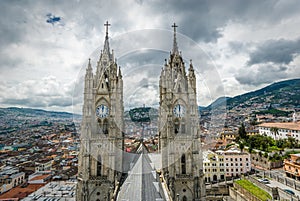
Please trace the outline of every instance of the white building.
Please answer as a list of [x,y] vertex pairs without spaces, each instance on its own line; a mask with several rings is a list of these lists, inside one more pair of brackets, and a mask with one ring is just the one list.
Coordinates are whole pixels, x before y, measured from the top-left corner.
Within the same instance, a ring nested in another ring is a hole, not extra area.
[[8,191],[13,188],[25,182],[25,173],[23,172],[19,172],[18,168],[13,167],[9,166],[5,166],[0,169],[0,194],[1,194]]
[[215,153],[211,151],[204,151],[203,154],[203,167],[205,179],[205,182],[209,182],[223,180],[225,179],[225,172],[224,159],[224,155]]
[[51,160],[48,160],[44,161],[40,161],[35,163],[36,167],[35,168],[35,172],[46,171],[50,171],[52,166],[52,162],[54,161]]
[[42,200],[46,200],[57,201],[62,200],[75,201],[76,185],[76,183],[71,181],[62,181],[58,182],[51,182],[46,185],[38,190],[34,192],[25,198],[24,197],[23,201]]
[[251,171],[251,165],[250,154],[245,152],[241,152],[240,150],[236,148],[234,148],[224,151],[219,150],[217,153],[224,156],[225,172],[225,176],[228,177],[233,177],[248,173],[249,172]]
[[[258,128],[259,130],[259,134],[269,136],[276,140],[281,139],[287,139],[288,137],[292,137],[298,140],[300,140],[300,123],[298,122],[286,122],[282,123],[266,123],[260,124]],[[275,132],[273,128],[277,128],[277,132]]]
[[298,113],[294,112],[293,115],[293,122],[295,123],[299,121],[300,121],[300,113]]

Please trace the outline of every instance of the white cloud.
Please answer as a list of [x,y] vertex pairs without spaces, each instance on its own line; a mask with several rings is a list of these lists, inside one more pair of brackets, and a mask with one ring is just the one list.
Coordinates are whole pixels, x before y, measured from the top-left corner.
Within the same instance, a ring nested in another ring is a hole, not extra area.
[[39,107],[50,109],[54,106],[56,108],[61,107],[65,107],[69,109],[72,108],[72,88],[70,88],[71,85],[66,84],[62,83],[55,78],[57,77],[51,76],[47,76],[49,77],[44,77],[38,80],[27,80],[13,85],[6,82],[1,83],[0,101],[0,105],[3,107],[11,106],[11,105],[28,107],[41,108]]
[[[270,76],[259,79],[253,76],[267,71],[266,63],[252,67],[248,67],[249,54],[266,41],[283,39],[290,41],[298,40],[300,33],[299,28],[300,24],[299,3],[295,0],[271,0],[263,3],[259,0],[247,1],[230,1],[226,4],[215,1],[200,1],[195,0],[184,2],[173,0],[162,2],[157,0],[151,1],[116,1],[92,0],[88,1],[22,1],[17,4],[13,1],[1,1],[0,10],[0,66],[1,72],[0,76],[1,84],[0,100],[9,100],[1,105],[6,106],[33,106],[68,111],[72,111],[68,98],[71,94],[75,81],[84,73],[88,57],[92,57],[92,63],[96,62],[99,56],[99,46],[102,48],[105,31],[103,25],[108,20],[112,25],[109,31],[111,39],[111,48],[115,50],[116,57],[119,58],[124,72],[132,65],[139,65],[142,58],[132,57],[140,61],[135,63],[131,60],[123,57],[132,51],[144,48],[154,48],[157,52],[149,57],[144,56],[145,61],[158,67],[157,72],[148,72],[147,78],[135,71],[135,76],[147,79],[151,96],[150,100],[140,99],[148,104],[156,101],[154,89],[157,75],[163,62],[157,53],[162,53],[165,59],[171,49],[172,33],[162,34],[167,30],[171,31],[171,23],[176,22],[179,26],[177,30],[187,36],[178,36],[179,46],[188,66],[189,59],[193,59],[194,66],[198,74],[198,90],[199,104],[206,105],[220,96],[226,95],[233,96],[279,80],[300,76],[297,70],[300,63],[297,54],[286,67],[284,73],[280,72],[280,66],[273,66],[269,72]],[[81,102],[80,87],[76,87],[73,99],[76,106],[76,112],[81,111]],[[46,22],[48,12],[62,18],[62,23],[53,25]],[[140,97],[144,98],[146,88],[142,88]],[[135,86],[129,78],[126,84]],[[154,29],[146,31],[135,31],[144,29]],[[250,78],[252,85],[246,83]],[[129,63],[122,63],[122,58]],[[35,85],[43,86],[41,89]],[[129,32],[128,37],[124,36]],[[206,52],[211,59],[207,57]]]

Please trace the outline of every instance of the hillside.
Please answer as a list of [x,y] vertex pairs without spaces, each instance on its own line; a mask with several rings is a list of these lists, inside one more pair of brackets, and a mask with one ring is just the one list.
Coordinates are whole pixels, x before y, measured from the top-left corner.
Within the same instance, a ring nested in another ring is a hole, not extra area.
[[275,83],[261,89],[241,95],[228,100],[227,104],[229,108],[235,107],[236,106],[247,101],[249,101],[257,103],[268,103],[272,105],[277,105],[281,107],[287,106],[296,107],[300,107],[300,79],[293,79]]
[[[213,110],[224,109],[225,104],[228,109],[232,109],[238,107],[246,108],[249,107],[257,108],[261,110],[265,109],[285,107],[292,108],[300,108],[300,79],[291,79],[293,80],[288,80],[274,83],[261,89],[233,97],[221,97],[215,100],[213,103],[206,107],[199,106],[199,111],[215,109]],[[36,118],[40,117],[47,118],[81,118],[81,115],[73,114],[65,112],[60,112],[48,111],[39,109],[23,108],[11,107],[9,108],[0,108],[0,124],[2,124],[10,119],[23,118],[28,118],[32,117]],[[151,117],[155,119],[157,116],[158,110],[152,107],[151,113]],[[125,119],[129,119],[128,111],[125,111],[124,115]]]
[[199,110],[206,110],[210,109],[209,110],[213,108],[224,107],[224,105],[226,105],[228,101],[229,100],[233,98],[230,97],[220,97],[218,98],[208,106],[207,107],[203,107],[199,106]]
[[10,116],[12,115],[16,117],[20,116],[27,117],[39,117],[37,116],[56,118],[73,118],[73,116],[80,116],[78,115],[73,115],[72,113],[64,112],[48,111],[40,109],[24,108],[12,107],[8,107],[10,108],[0,108],[0,117]]
[[217,109],[220,105],[224,105],[224,101],[226,101],[227,109],[231,109],[237,107],[248,107],[252,106],[257,105],[257,107],[265,107],[266,109],[270,107],[283,107],[296,108],[300,108],[300,79],[291,79],[293,80],[288,80],[274,83],[261,89],[236,96],[231,98],[225,97],[220,97],[206,108],[208,111],[212,108]]
[[0,134],[18,133],[22,133],[26,130],[30,130],[30,132],[34,132],[35,128],[44,129],[48,129],[58,124],[63,124],[66,129],[72,128],[75,126],[73,122],[75,120],[73,119],[80,120],[81,116],[76,114],[74,115],[70,113],[65,112],[61,112],[49,111],[39,109],[23,108],[11,107],[9,108],[0,108]]

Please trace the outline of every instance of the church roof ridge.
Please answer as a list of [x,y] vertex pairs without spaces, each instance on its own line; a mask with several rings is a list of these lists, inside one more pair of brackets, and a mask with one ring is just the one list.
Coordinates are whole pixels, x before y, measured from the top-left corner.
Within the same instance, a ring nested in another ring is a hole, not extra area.
[[145,145],[143,141],[140,141],[139,145],[138,145],[136,150],[135,153],[140,154],[140,153],[144,154],[148,154],[149,152],[149,150],[146,145]]

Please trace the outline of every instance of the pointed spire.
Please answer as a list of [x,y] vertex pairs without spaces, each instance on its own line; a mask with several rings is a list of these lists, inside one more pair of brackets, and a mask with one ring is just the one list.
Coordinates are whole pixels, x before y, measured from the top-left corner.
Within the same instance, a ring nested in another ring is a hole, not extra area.
[[191,60],[190,58],[190,69],[194,70],[193,69],[192,58]]
[[188,78],[190,84],[195,93],[196,93],[196,79],[194,70],[192,62],[192,60],[190,60],[190,65],[189,69]]
[[112,25],[108,23],[108,21],[103,25],[106,26],[106,34],[105,39],[103,52],[108,54],[109,56],[110,54],[109,44],[108,31],[108,26],[110,26]]
[[173,48],[172,52],[173,54],[178,53],[178,49],[176,37],[176,28],[178,27],[175,22],[172,26],[174,29],[174,33],[173,44]]
[[121,69],[119,65],[119,69],[118,76],[120,78],[122,78]]
[[194,71],[193,64],[192,63],[192,59],[190,59],[189,73],[189,76],[195,76]]
[[93,70],[91,64],[91,60],[89,57],[88,66],[86,70],[86,76],[90,76],[88,77],[92,76],[92,72]]
[[92,69],[91,64],[91,59],[89,57],[88,66],[88,70]]

